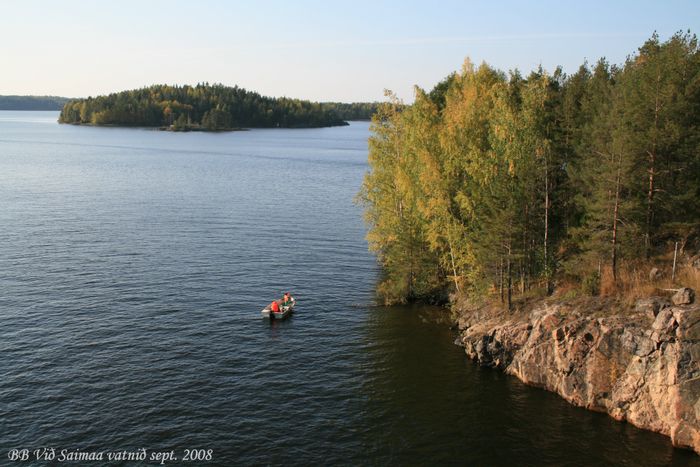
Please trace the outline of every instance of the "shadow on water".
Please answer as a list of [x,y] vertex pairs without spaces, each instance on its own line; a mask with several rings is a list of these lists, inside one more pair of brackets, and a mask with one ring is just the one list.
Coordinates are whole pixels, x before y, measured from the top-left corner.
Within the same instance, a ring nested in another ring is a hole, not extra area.
[[572,406],[553,393],[527,386],[515,378],[494,370],[479,367],[468,359],[461,349],[453,344],[454,336],[445,323],[446,311],[432,307],[410,306],[376,310],[369,316],[366,349],[371,355],[370,377],[363,388],[367,401],[365,442],[371,449],[370,458],[387,459],[390,463],[410,464],[421,458],[438,464],[471,463],[478,465],[700,465],[700,458],[692,452],[673,448],[668,438],[618,422],[607,416]]
[[270,332],[270,337],[274,338],[276,337],[280,337],[280,333],[283,332],[287,328],[293,326],[294,317],[294,313],[293,313],[283,319],[276,319],[260,318],[263,327],[267,328]]

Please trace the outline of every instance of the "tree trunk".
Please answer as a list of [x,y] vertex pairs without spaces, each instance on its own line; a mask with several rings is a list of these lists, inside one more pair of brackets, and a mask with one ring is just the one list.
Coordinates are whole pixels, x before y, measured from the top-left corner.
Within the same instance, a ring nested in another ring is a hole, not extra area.
[[546,284],[546,291],[547,295],[551,295],[552,291],[550,268],[548,252],[549,222],[549,211],[550,197],[549,176],[547,150],[544,151],[545,169],[545,206],[544,229],[544,246],[543,244],[544,252],[544,268]]
[[412,301],[415,296],[414,286],[415,282],[414,270],[415,266],[415,260],[414,247],[415,247],[413,239],[413,232],[411,232],[410,239],[411,244],[410,245],[410,265],[408,290],[409,292],[409,299]]
[[615,283],[617,280],[617,239],[618,227],[619,207],[619,203],[621,179],[621,171],[622,151],[618,158],[618,166],[615,190],[615,198],[613,211],[612,228],[612,248],[611,261],[613,280]]
[[658,131],[660,107],[659,98],[659,92],[661,77],[660,72],[657,75],[654,114],[654,127],[652,141],[651,150],[647,151],[649,159],[649,166],[648,170],[649,176],[649,181],[647,197],[647,207],[645,237],[645,257],[649,260],[651,249],[651,232],[653,219],[654,207],[655,180],[657,152]]
[[499,289],[500,300],[502,304],[504,301],[504,271],[503,258],[501,255],[500,260],[500,265],[499,269],[500,269],[499,273],[500,273]]
[[529,223],[528,220],[528,204],[526,203],[524,207],[524,225],[522,241],[522,249],[523,255],[520,260],[521,286],[520,284],[521,294],[524,294],[526,289],[527,279],[530,266],[530,252],[528,248]]
[[532,286],[533,280],[536,277],[535,272],[535,234],[530,239],[530,246],[528,255],[529,263],[528,280],[529,278],[528,285],[528,290],[530,290]]
[[507,248],[507,302],[508,310],[511,311],[512,309],[512,288],[511,259],[511,245],[510,239]]
[[456,290],[459,294],[460,290],[455,263],[452,245],[452,243],[448,238],[448,243],[450,254],[451,264],[453,272],[453,277]]
[[647,198],[647,205],[646,226],[644,238],[645,244],[645,256],[647,260],[650,256],[651,244],[650,240],[653,215],[654,192],[655,186],[655,168],[656,156],[653,152],[649,152],[649,184]]

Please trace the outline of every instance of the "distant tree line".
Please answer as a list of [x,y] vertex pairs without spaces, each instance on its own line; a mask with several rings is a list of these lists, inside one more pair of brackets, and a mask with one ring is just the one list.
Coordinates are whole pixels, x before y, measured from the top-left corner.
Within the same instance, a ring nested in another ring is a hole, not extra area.
[[165,127],[176,130],[198,129],[205,130],[222,130],[240,128],[256,128],[279,127],[291,128],[345,125],[348,119],[370,119],[378,104],[360,103],[351,104],[333,103],[316,103],[298,99],[266,97],[239,87],[229,87],[219,84],[202,83],[195,86],[180,86],[158,85],[101,96],[69,101],[64,105],[58,122],[80,124]]
[[476,67],[467,61],[461,72],[450,75],[429,94],[416,87],[415,104],[403,107],[393,95],[373,119],[369,158],[370,168],[359,196],[366,208],[370,247],[377,252],[385,274],[379,288],[387,302],[400,302],[427,296],[448,288],[473,294],[497,296],[510,308],[514,294],[525,294],[532,286],[551,294],[556,281],[566,277],[588,285],[591,293],[596,293],[602,270],[615,283],[622,262],[649,258],[665,249],[669,241],[685,242],[700,230],[700,55],[695,35],[678,33],[664,43],[655,35],[621,66],[611,65],[602,59],[592,66],[585,64],[569,77],[559,67],[551,75],[541,69],[524,78],[517,71],[506,74],[485,64]]
[[70,99],[67,98],[54,96],[0,96],[0,110],[30,110],[34,111],[43,110],[61,110],[66,102]]
[[370,103],[348,103],[324,102],[319,104],[323,110],[336,113],[342,120],[370,120],[377,111],[381,103],[374,102]]

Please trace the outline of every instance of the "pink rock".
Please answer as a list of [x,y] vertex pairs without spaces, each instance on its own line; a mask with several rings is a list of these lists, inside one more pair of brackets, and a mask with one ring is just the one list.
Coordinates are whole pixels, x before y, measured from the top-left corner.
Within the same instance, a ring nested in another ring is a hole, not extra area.
[[573,404],[607,413],[617,420],[626,420],[636,426],[669,435],[674,445],[693,449],[700,454],[700,305],[660,308],[651,325],[644,314],[598,318],[586,317],[585,313],[560,313],[556,307],[536,309],[518,320],[481,316],[480,323],[461,332],[467,355],[486,365],[498,367],[527,383],[555,392]]

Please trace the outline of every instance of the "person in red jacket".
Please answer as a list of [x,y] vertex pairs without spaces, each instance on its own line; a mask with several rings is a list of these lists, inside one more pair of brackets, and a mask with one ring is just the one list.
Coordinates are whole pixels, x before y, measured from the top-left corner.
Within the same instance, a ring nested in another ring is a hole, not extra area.
[[279,313],[280,312],[280,308],[277,299],[270,304],[270,308],[271,312]]

